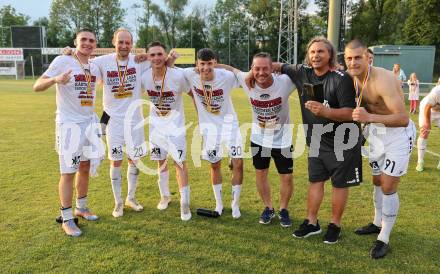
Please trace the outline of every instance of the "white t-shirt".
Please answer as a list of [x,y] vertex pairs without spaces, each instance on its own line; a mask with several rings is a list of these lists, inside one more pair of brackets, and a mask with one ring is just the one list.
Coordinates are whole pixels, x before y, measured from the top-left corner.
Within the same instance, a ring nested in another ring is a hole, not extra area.
[[[116,53],[96,57],[92,60],[93,64],[97,65],[101,73],[104,84],[103,101],[103,109],[108,113],[111,118],[115,118],[124,119],[127,111],[131,103],[136,100],[142,98],[141,81],[141,74],[150,67],[150,62],[135,63],[134,55],[130,54],[128,60],[128,67],[126,70],[127,60],[123,61],[116,61]],[[118,92],[120,81],[117,65],[119,62],[119,70],[121,74],[122,79],[125,72],[126,74],[124,84],[124,92]],[[133,121],[138,121],[142,119],[142,108],[140,104],[134,113]]]
[[438,85],[431,90],[426,97],[425,96],[421,102],[421,107],[423,104],[423,107],[427,103],[432,106],[431,111],[440,113],[440,85]]
[[[200,131],[202,135],[230,135],[230,129],[234,130],[239,127],[238,119],[231,100],[231,93],[232,89],[239,87],[237,80],[233,72],[221,69],[214,69],[214,80],[204,82],[204,87],[202,87],[202,83],[199,74],[195,73],[194,68],[187,68],[183,71],[193,93],[194,98],[198,113]],[[223,124],[229,124],[228,126],[223,128]],[[206,103],[210,101],[210,105]]]
[[56,115],[56,122],[61,123],[71,122],[78,123],[89,121],[94,114],[95,98],[96,93],[95,88],[97,82],[100,78],[100,74],[98,68],[91,63],[82,66],[91,71],[91,94],[87,94],[87,82],[85,73],[76,59],[72,56],[57,56],[52,62],[47,70],[42,74],[48,77],[55,77],[71,69],[72,71],[70,75],[71,77],[67,84],[56,84],[56,102],[57,106]]
[[243,88],[253,109],[252,116],[253,121],[252,125],[251,140],[254,143],[264,147],[277,148],[284,148],[292,145],[292,132],[293,128],[289,126],[290,124],[290,111],[288,98],[296,87],[287,75],[280,75],[272,74],[273,80],[273,84],[265,90],[257,85],[250,91],[245,82],[247,73],[242,72],[237,74],[238,81]]
[[[153,81],[153,70],[150,68],[142,74],[142,87],[146,92],[151,103],[150,106],[150,133],[157,128],[167,135],[181,135],[184,131],[185,122],[182,93],[190,91],[187,82],[181,69],[173,68],[167,68],[165,76],[163,90],[162,87],[162,81]],[[163,93],[161,97],[161,89]]]

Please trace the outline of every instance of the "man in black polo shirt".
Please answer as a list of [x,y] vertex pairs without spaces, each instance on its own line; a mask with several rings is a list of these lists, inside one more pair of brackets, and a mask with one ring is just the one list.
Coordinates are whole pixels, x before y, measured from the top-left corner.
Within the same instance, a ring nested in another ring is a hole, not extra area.
[[330,244],[337,243],[341,230],[341,220],[348,197],[348,187],[359,185],[362,179],[362,165],[359,126],[352,122],[352,111],[356,106],[354,85],[351,77],[344,72],[334,70],[336,58],[335,51],[331,43],[323,37],[317,37],[308,42],[306,59],[308,65],[282,65],[280,69],[283,74],[287,74],[295,84],[299,91],[301,108],[306,135],[306,142],[309,147],[308,168],[310,185],[308,191],[307,218],[293,234],[294,237],[302,238],[321,233],[321,229],[318,221],[317,216],[324,194],[324,183],[330,178],[333,186],[332,193],[332,217],[327,232],[324,237],[324,243]]

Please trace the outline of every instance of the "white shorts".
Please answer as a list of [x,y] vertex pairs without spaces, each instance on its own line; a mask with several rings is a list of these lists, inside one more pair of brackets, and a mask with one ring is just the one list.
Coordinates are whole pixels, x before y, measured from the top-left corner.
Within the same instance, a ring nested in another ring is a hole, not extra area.
[[226,136],[222,135],[203,135],[203,140],[202,159],[214,163],[220,161],[223,156],[223,149],[226,147],[228,154],[230,158],[242,158],[244,148],[241,134],[238,128],[234,130],[231,135]]
[[104,156],[105,152],[103,146],[103,150],[97,150],[97,145],[102,142],[97,133],[97,130],[100,129],[100,124],[94,124],[90,121],[79,123],[56,123],[56,130],[55,134],[56,138],[56,146],[55,148],[59,156],[60,174],[71,174],[77,172],[81,161],[88,161],[93,158],[100,158]]
[[[440,127],[440,112],[435,111],[431,111],[431,124],[435,126]],[[424,123],[425,118],[424,117],[424,109],[426,105],[427,104],[421,104],[419,110],[420,108],[419,117],[419,127],[421,127]]]
[[187,147],[186,146],[186,135],[172,136],[163,134],[158,130],[150,131],[149,139],[150,155],[150,159],[154,161],[165,160],[169,153],[175,162],[180,163],[186,160]]
[[144,126],[135,129],[137,123],[133,123],[125,133],[124,128],[124,120],[112,118],[110,118],[106,129],[106,137],[108,149],[108,156],[109,160],[116,161],[123,160],[123,155],[124,147],[129,159],[134,160],[138,160],[146,155],[147,151],[147,147],[145,141]]
[[369,124],[365,129],[368,133],[368,139],[369,145],[368,152],[370,166],[372,167],[372,174],[376,176],[382,173],[386,174],[390,176],[399,177],[406,174],[410,156],[416,136],[416,132],[414,124],[411,119],[407,127],[386,127],[376,124]]

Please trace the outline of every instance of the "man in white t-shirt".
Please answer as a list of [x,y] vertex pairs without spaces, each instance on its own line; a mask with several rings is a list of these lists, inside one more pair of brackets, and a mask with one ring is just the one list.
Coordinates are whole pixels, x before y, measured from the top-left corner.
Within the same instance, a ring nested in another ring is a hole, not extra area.
[[181,220],[186,221],[191,220],[190,201],[190,191],[188,183],[188,172],[186,162],[186,133],[182,94],[188,92],[189,88],[184,76],[182,70],[167,66],[166,62],[167,56],[165,45],[158,41],[150,43],[147,47],[147,54],[148,58],[151,63],[151,68],[142,74],[142,86],[146,93],[150,101],[149,130],[149,141],[151,156],[151,160],[157,161],[158,165],[158,183],[161,199],[157,207],[160,211],[166,209],[171,200],[168,182],[169,178],[167,159],[168,153],[173,158],[176,170],[176,178],[179,186],[181,211]]
[[[424,158],[425,152],[427,148],[427,140],[433,123],[436,127],[440,127],[440,85],[438,85],[430,91],[428,95],[423,98],[420,104],[419,123],[420,130],[420,134],[417,141],[418,151],[418,162],[416,170],[420,172],[424,170]],[[440,171],[440,160],[436,168]]]
[[97,147],[101,144],[96,132],[97,118],[94,112],[95,92],[95,87],[100,75],[97,67],[89,62],[89,58],[96,46],[96,37],[92,31],[87,29],[83,29],[77,32],[74,42],[76,47],[76,53],[71,56],[57,56],[49,67],[33,86],[34,91],[45,91],[56,83],[56,147],[59,155],[60,169],[59,193],[61,205],[62,228],[68,236],[80,236],[82,233],[75,223],[72,210],[73,182],[76,173],[75,185],[77,193],[75,215],[88,220],[95,220],[99,218],[87,208],[87,197],[90,167],[90,160],[102,158],[103,150],[93,152],[93,147]]
[[245,80],[247,73],[222,65],[220,66],[228,69],[232,69],[236,75],[247,96],[252,107],[252,118],[251,147],[253,160],[253,164],[256,170],[256,183],[258,191],[265,207],[259,221],[262,224],[269,224],[275,216],[275,211],[272,203],[270,187],[268,175],[271,156],[273,158],[280,177],[280,207],[279,216],[281,227],[290,227],[292,224],[287,208],[293,192],[293,184],[292,131],[293,129],[290,124],[290,111],[288,99],[291,93],[295,90],[295,86],[287,75],[280,75],[272,74],[272,61],[271,56],[267,53],[262,52],[254,55],[253,59],[251,72],[256,84],[254,88],[250,88],[246,85]]
[[[128,158],[127,179],[128,190],[125,205],[131,208],[135,211],[143,211],[143,206],[135,199],[139,170],[136,166],[138,160],[145,156],[147,151],[144,134],[142,107],[141,104],[134,104],[136,100],[141,100],[142,91],[141,88],[141,74],[150,67],[150,62],[135,63],[135,55],[130,54],[133,44],[132,34],[127,29],[119,29],[115,31],[112,42],[115,47],[115,53],[96,57],[92,61],[99,69],[101,73],[103,81],[103,103],[104,115],[108,115],[109,119],[106,129],[106,135],[108,150],[108,157],[110,161],[110,178],[115,202],[115,206],[112,214],[115,218],[123,216],[124,205],[122,197],[122,170],[123,151],[124,147]],[[131,109],[134,105],[138,107]]]
[[211,181],[216,202],[216,206],[215,210],[221,215],[223,211],[222,188],[221,159],[223,155],[223,145],[227,148],[229,155],[232,159],[232,200],[231,205],[233,218],[238,219],[241,215],[239,208],[239,201],[243,176],[243,162],[242,157],[243,149],[242,138],[236,113],[233,106],[231,98],[231,93],[233,89],[239,87],[235,76],[232,72],[220,69],[215,69],[216,60],[216,56],[213,50],[205,48],[197,51],[197,63],[198,73],[192,68],[184,69],[185,76],[190,85],[197,110],[199,121],[200,132],[203,138],[203,147],[202,158],[211,163]]

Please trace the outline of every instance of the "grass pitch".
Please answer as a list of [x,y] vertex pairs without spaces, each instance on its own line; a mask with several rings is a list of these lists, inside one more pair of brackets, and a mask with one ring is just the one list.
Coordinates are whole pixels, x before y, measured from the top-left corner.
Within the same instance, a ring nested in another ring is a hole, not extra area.
[[[385,259],[374,261],[368,257],[368,252],[376,236],[358,236],[353,233],[356,227],[371,222],[373,214],[371,172],[364,158],[364,184],[351,189],[350,198],[343,220],[342,237],[339,243],[331,246],[323,244],[321,235],[304,239],[294,239],[291,234],[305,217],[307,182],[306,153],[295,159],[294,183],[295,191],[289,207],[294,226],[288,229],[282,228],[277,221],[265,226],[258,224],[258,219],[263,207],[255,187],[255,177],[251,159],[246,159],[241,204],[242,217],[238,220],[232,220],[229,204],[231,199],[230,176],[226,158],[223,162],[224,181],[223,186],[225,213],[220,219],[208,219],[195,216],[195,207],[214,207],[215,203],[209,181],[209,166],[203,162],[201,167],[195,167],[190,152],[191,139],[196,123],[188,131],[188,159],[193,217],[188,223],[180,221],[179,196],[174,170],[170,169],[170,183],[173,201],[167,211],[158,211],[155,206],[160,198],[155,176],[141,174],[136,198],[146,207],[143,212],[137,213],[127,209],[121,219],[112,218],[113,200],[108,174],[108,160],[103,161],[98,178],[90,179],[89,206],[102,218],[96,222],[79,221],[84,236],[74,239],[66,236],[55,222],[59,207],[57,184],[59,177],[58,160],[54,147],[54,119],[55,103],[54,88],[38,94],[31,91],[32,81],[0,80],[0,165],[2,169],[0,173],[0,272],[141,272],[158,273],[171,272],[194,273],[230,272],[272,273],[289,272],[380,273],[400,272],[413,273],[431,273],[440,271],[438,255],[440,248],[440,221],[438,216],[440,205],[440,171],[436,169],[438,157],[427,153],[425,160],[426,171],[419,173],[415,171],[417,153],[413,152],[407,175],[403,177],[399,190],[401,202],[399,216],[391,237],[391,252]],[[232,96],[241,123],[251,121],[251,109],[242,91],[238,90]],[[325,228],[330,218],[330,184],[328,184],[319,216],[321,225]],[[291,96],[291,116],[296,126],[294,131],[295,143],[304,141],[297,137],[297,125],[301,122],[297,94]],[[279,181],[272,161],[270,176],[274,205],[278,205]],[[440,153],[440,129],[434,128],[427,144],[430,151]],[[186,121],[197,121],[191,100],[185,97]],[[97,113],[101,112],[101,92],[97,101]],[[156,167],[152,162],[146,161],[149,167]],[[126,178],[122,192],[126,193]],[[417,123],[417,116],[411,118]]]

